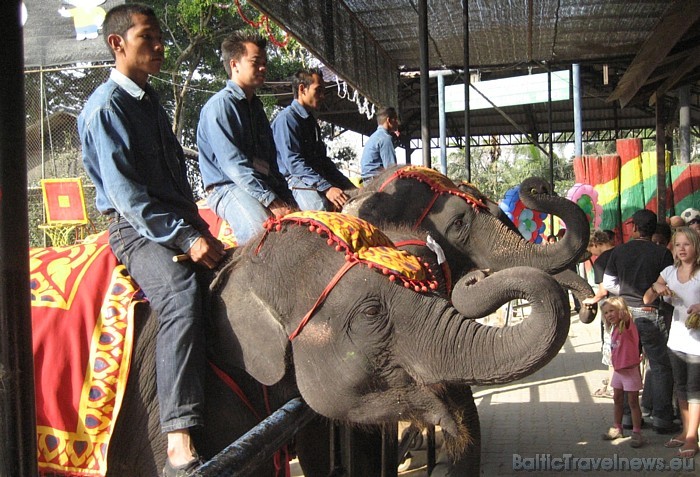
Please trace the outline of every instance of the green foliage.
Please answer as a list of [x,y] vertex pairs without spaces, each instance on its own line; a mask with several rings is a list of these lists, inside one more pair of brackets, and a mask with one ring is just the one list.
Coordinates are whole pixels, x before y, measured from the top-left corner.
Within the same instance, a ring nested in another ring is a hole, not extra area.
[[[151,82],[159,93],[164,106],[171,111],[175,133],[185,146],[192,147],[196,142],[196,129],[199,117],[199,112],[209,97],[222,88],[227,78],[221,62],[220,46],[223,39],[232,32],[243,29],[257,30],[263,37],[268,37],[266,24],[260,24],[257,28],[249,24],[240,16],[235,2],[219,2],[212,0],[156,0],[151,3],[159,17],[163,26],[166,45],[166,61],[158,81]],[[291,37],[285,47],[281,48],[268,41],[268,62],[267,81],[275,81],[285,79],[307,62],[311,55]],[[261,14],[245,1],[241,0],[241,9],[244,17],[254,23],[260,23]],[[275,98],[264,96],[270,88],[263,88],[259,93],[263,99],[267,113],[271,114],[276,103]],[[279,26],[269,21],[270,34],[279,42],[285,35]]]
[[583,155],[596,155],[600,156],[612,154],[616,154],[616,145],[615,141],[596,141],[592,142],[588,142],[584,143],[583,148]]
[[[549,157],[540,149],[534,145],[505,147],[502,155],[493,153],[493,148],[487,147],[471,148],[471,172],[472,182],[488,197],[496,201],[501,200],[509,189],[531,176],[538,176],[550,180],[550,168]],[[573,165],[570,161],[555,153],[553,170],[554,176],[555,192],[560,195],[565,195],[574,183]],[[448,154],[448,177],[458,182],[466,177],[464,149],[457,153]]]

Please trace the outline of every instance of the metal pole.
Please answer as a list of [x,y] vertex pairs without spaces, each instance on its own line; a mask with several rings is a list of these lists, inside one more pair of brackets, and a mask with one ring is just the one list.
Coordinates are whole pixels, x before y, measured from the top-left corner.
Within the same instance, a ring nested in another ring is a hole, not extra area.
[[0,57],[0,111],[0,477],[33,477],[37,475],[37,460],[35,406],[29,285],[27,178],[25,133],[25,113],[23,75],[23,48],[19,14],[20,0],[0,1],[0,21],[3,33],[3,53]]
[[[552,91],[551,70],[548,66],[547,70],[548,88],[548,132],[549,136],[548,143],[550,174],[550,185],[552,193],[555,193],[554,178],[553,136],[552,105]],[[550,233],[553,233],[554,229],[554,217],[551,213],[549,217],[550,223]]]
[[44,179],[46,178],[45,172],[45,168],[44,125],[44,73],[43,68],[40,68],[39,73],[39,94],[40,98],[39,102],[40,106],[40,113],[39,117],[40,123],[40,144],[41,170],[41,178]]
[[286,404],[223,450],[194,473],[192,477],[221,477],[235,475],[246,475],[275,453],[282,446],[290,440],[297,431],[311,420],[316,414],[299,398],[295,398]]
[[574,117],[574,140],[575,144],[574,157],[582,157],[583,154],[582,149],[582,116],[581,99],[582,95],[580,77],[580,64],[573,64],[572,68],[573,84],[573,95]]
[[438,100],[439,122],[439,136],[440,158],[440,165],[442,174],[447,175],[447,165],[446,142],[445,92],[444,72],[437,75],[438,85]]
[[464,60],[464,90],[465,102],[464,119],[465,141],[465,159],[466,181],[472,182],[471,171],[470,118],[470,71],[469,34],[469,15],[468,0],[462,0],[463,14],[463,37]]
[[422,158],[423,166],[430,168],[431,164],[430,117],[429,62],[428,41],[428,15],[427,0],[419,0],[418,4],[420,60],[421,118],[421,130]]
[[394,423],[395,424],[383,424],[381,435],[382,440],[381,471],[380,477],[397,477],[398,473],[398,424]]

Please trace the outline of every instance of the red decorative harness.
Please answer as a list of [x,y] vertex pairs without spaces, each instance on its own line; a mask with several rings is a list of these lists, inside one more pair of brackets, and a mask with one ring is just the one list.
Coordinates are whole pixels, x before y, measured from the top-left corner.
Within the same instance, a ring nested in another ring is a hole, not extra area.
[[290,341],[297,337],[340,279],[355,265],[363,264],[384,274],[393,282],[397,280],[407,288],[412,288],[417,292],[425,292],[437,289],[438,284],[427,264],[422,263],[418,258],[405,251],[397,249],[390,239],[377,228],[364,220],[343,214],[317,211],[307,211],[290,214],[280,219],[270,218],[265,223],[266,232],[255,250],[257,254],[271,231],[281,231],[285,226],[296,225],[306,225],[309,231],[327,236],[327,244],[335,247],[335,251],[344,252],[346,261],[336,273],[297,327],[289,336]]
[[450,194],[460,197],[469,203],[477,212],[488,207],[481,200],[469,193],[459,190],[451,180],[445,176],[432,169],[418,166],[408,166],[396,170],[393,174],[384,181],[378,190],[380,192],[394,180],[406,178],[415,180],[426,184],[435,193],[416,222],[413,226],[413,230],[418,229],[425,218],[432,208],[438,198],[444,194]]

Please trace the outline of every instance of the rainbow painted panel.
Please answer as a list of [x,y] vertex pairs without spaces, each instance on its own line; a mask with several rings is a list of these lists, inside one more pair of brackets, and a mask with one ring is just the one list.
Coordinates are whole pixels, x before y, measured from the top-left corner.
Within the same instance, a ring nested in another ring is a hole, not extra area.
[[[621,235],[623,222],[631,217],[635,211],[644,208],[655,211],[657,207],[656,199],[657,191],[657,164],[655,152],[641,152],[642,142],[638,139],[623,139],[616,142],[618,155],[594,156],[585,156],[574,159],[575,182],[582,184],[592,184],[598,195],[598,204],[602,210],[602,219],[598,228],[615,230]],[[668,153],[666,157],[667,215],[678,214],[689,207],[700,208],[700,194],[696,193],[700,186],[700,164],[670,165],[671,157]],[[624,231],[624,241],[628,238],[628,231]]]

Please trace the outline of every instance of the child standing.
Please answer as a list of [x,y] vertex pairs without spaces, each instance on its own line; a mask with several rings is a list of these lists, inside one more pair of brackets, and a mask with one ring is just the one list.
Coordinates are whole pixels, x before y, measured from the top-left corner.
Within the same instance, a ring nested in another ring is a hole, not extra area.
[[639,392],[642,388],[642,384],[640,368],[640,345],[638,332],[626,303],[622,297],[611,297],[605,301],[602,307],[603,315],[607,324],[612,327],[611,342],[612,353],[611,357],[614,370],[613,376],[610,384],[614,390],[613,396],[614,404],[614,425],[602,437],[606,440],[614,440],[623,437],[622,424],[624,392],[627,392],[633,427],[632,438],[630,444],[633,448],[641,447],[644,442],[641,433],[641,411],[639,401]]

